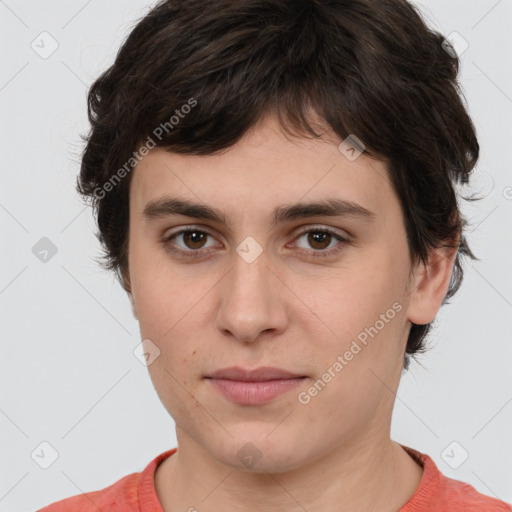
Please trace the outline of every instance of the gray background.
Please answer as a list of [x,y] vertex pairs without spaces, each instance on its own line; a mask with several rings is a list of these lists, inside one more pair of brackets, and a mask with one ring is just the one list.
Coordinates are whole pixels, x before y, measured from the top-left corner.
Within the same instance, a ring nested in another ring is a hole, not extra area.
[[[131,352],[140,342],[138,326],[126,296],[113,277],[102,271],[93,259],[100,254],[91,212],[81,204],[74,190],[82,144],[78,134],[87,132],[85,91],[95,77],[112,62],[122,40],[151,4],[143,0],[36,1],[0,0],[0,36],[3,49],[0,81],[1,159],[0,222],[2,241],[0,276],[0,512],[30,511],[71,495],[104,488],[129,473],[140,471],[159,453],[176,446],[173,421],[161,405],[144,366]],[[462,55],[461,82],[477,129],[482,150],[473,187],[464,191],[485,194],[485,199],[471,206],[463,201],[463,210],[472,223],[468,240],[482,262],[468,263],[462,289],[440,313],[430,340],[431,351],[403,377],[397,395],[392,425],[392,439],[429,454],[445,475],[468,482],[481,492],[512,503],[512,402],[510,320],[512,316],[512,236],[512,177],[510,166],[512,99],[512,76],[509,51],[512,46],[512,1],[432,1],[419,4],[431,24],[446,36],[456,30],[470,45]],[[42,263],[31,250],[45,236],[57,247],[57,254]],[[39,52],[50,51],[52,40],[42,32],[46,30],[59,45],[54,53],[45,59],[30,46],[34,40]],[[39,465],[51,462],[51,450],[41,442],[48,442],[59,456],[46,470]],[[462,457],[465,449],[470,457],[455,470],[451,466]]]

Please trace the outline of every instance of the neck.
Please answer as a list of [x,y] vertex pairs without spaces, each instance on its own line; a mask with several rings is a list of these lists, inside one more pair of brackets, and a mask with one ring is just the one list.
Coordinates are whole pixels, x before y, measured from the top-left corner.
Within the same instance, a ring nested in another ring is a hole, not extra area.
[[396,512],[410,499],[420,484],[423,470],[400,446],[389,438],[363,437],[351,441],[350,446],[343,445],[293,471],[277,473],[261,473],[241,471],[220,463],[177,428],[178,440],[178,451],[160,465],[155,476],[156,490],[165,512],[173,512],[177,510],[197,510],[203,512],[223,510],[236,510],[242,512],[250,512],[264,508],[268,512],[282,512],[296,509],[301,510],[331,512],[359,512],[367,510],[378,510],[382,512]]

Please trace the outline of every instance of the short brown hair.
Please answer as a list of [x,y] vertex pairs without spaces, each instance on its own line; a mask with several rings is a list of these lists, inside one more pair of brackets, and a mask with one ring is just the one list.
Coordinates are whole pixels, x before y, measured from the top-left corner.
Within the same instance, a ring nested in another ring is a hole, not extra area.
[[[284,129],[315,138],[319,136],[308,113],[314,112],[343,140],[351,133],[364,142],[366,155],[384,160],[403,211],[411,262],[426,262],[430,249],[442,246],[459,247],[444,304],[459,288],[463,278],[462,255],[476,259],[462,233],[467,223],[458,207],[455,183],[466,184],[480,153],[475,129],[462,101],[463,94],[457,81],[460,62],[455,52],[446,50],[446,39],[439,33],[428,28],[419,11],[405,0],[167,0],[159,2],[140,20],[121,47],[114,62],[91,86],[88,97],[90,127],[76,188],[86,201],[92,203],[99,227],[98,237],[104,249],[104,267],[115,271],[122,286],[127,290],[130,169],[137,163],[136,150],[151,139],[153,145],[183,154],[209,155],[233,145],[266,114],[276,115]],[[424,342],[432,324],[412,325],[405,352],[412,354],[425,351]]]

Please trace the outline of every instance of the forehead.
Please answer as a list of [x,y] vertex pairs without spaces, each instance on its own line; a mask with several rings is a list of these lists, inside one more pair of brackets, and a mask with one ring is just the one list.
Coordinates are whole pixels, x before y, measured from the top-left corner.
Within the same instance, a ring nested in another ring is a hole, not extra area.
[[141,214],[149,203],[168,195],[211,206],[223,211],[228,215],[239,215],[249,211],[256,215],[260,211],[268,217],[270,211],[284,204],[301,203],[333,198],[360,205],[370,211],[382,213],[397,206],[397,200],[391,185],[385,163],[368,157],[363,153],[356,160],[350,161],[338,147],[341,141],[332,136],[321,139],[302,138],[285,135],[273,119],[262,122],[249,132],[235,145],[215,155],[193,155],[177,154],[157,147],[153,150],[134,168],[130,192],[132,210]]

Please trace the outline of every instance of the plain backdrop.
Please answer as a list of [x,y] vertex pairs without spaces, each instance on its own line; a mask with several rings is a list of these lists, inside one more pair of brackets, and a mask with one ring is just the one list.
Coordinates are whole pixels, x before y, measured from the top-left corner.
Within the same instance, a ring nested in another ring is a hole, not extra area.
[[[119,46],[139,18],[154,4],[143,0],[72,0],[60,1],[0,0],[0,35],[3,53],[0,74],[1,177],[0,206],[1,247],[0,258],[0,512],[28,512],[73,494],[101,489],[130,473],[141,471],[157,454],[176,446],[174,423],[160,403],[145,367],[132,353],[141,340],[127,297],[117,282],[93,261],[100,253],[91,212],[80,202],[74,189],[82,145],[79,134],[87,132],[86,90],[96,76],[112,63]],[[467,263],[463,286],[450,303],[441,309],[429,342],[430,352],[403,377],[397,395],[392,424],[392,439],[429,454],[445,475],[468,482],[482,493],[512,502],[512,394],[510,321],[512,317],[512,176],[510,163],[512,102],[512,69],[509,51],[512,46],[512,0],[451,1],[437,0],[418,3],[430,24],[447,36],[456,31],[469,45],[463,54],[460,80],[480,139],[481,156],[470,191],[486,197],[473,205],[462,202],[463,211],[471,222],[467,240],[481,261]],[[457,469],[447,462],[446,452],[459,461],[469,456]],[[46,261],[41,261],[41,250],[47,250]]]

